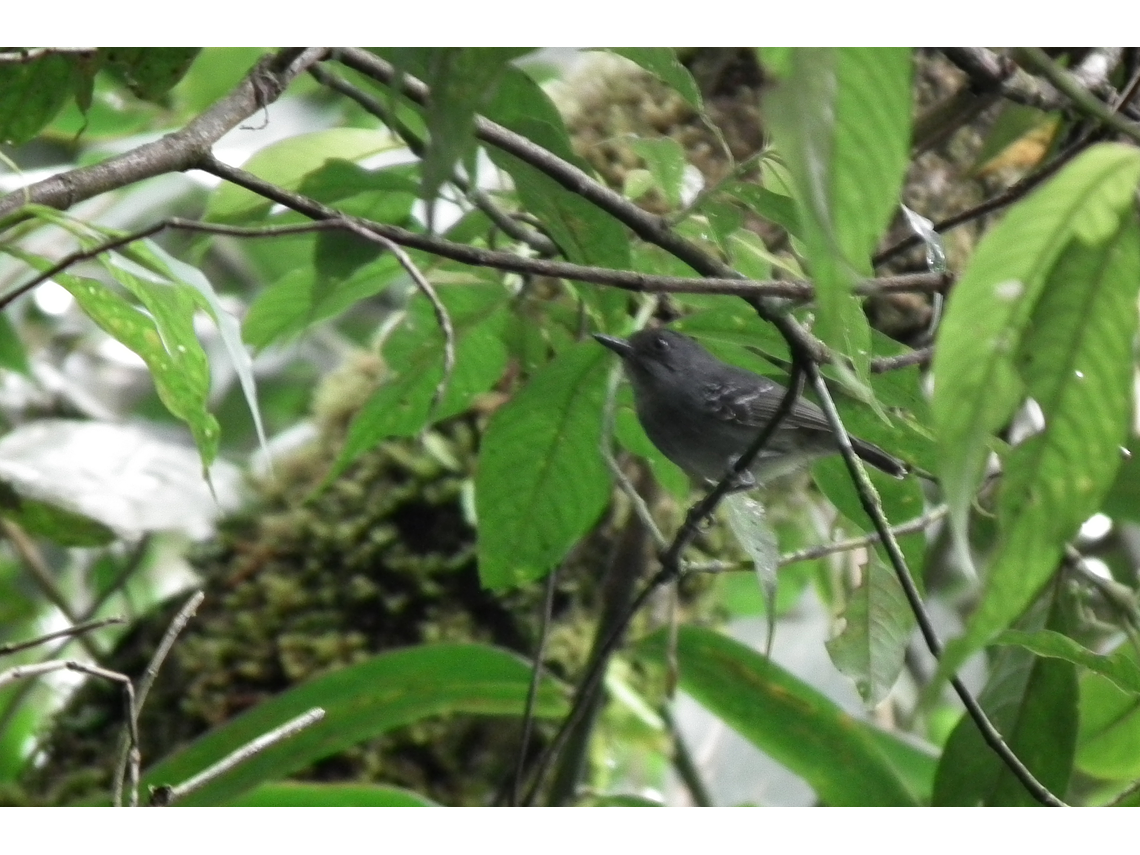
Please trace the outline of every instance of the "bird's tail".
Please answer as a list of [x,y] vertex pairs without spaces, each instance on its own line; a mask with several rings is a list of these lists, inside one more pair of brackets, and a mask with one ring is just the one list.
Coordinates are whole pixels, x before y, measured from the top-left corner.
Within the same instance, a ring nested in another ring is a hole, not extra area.
[[866,462],[887,473],[897,478],[905,477],[909,471],[908,465],[903,461],[887,453],[877,446],[858,438],[852,437],[853,448],[857,455]]

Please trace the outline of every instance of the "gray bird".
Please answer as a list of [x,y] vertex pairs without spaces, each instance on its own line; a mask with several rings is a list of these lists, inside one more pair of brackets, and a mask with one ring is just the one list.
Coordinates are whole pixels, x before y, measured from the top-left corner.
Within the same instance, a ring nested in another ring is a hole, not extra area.
[[[597,334],[593,338],[619,355],[633,389],[638,419],[651,441],[665,456],[692,476],[711,482],[718,482],[776,412],[785,393],[785,387],[765,377],[720,361],[694,340],[669,329],[645,329],[626,339]],[[754,483],[762,483],[796,470],[813,459],[839,452],[837,442],[822,410],[812,402],[800,398],[748,470]],[[904,463],[873,444],[851,436],[853,449],[864,461],[898,478],[908,473]],[[741,487],[753,486],[745,478]]]

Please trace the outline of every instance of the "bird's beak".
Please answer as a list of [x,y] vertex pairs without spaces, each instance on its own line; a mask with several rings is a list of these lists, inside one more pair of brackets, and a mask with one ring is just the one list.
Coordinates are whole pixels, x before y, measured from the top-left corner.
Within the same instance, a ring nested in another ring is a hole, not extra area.
[[600,334],[593,334],[593,337],[601,344],[616,353],[624,359],[633,355],[633,348],[627,340]]

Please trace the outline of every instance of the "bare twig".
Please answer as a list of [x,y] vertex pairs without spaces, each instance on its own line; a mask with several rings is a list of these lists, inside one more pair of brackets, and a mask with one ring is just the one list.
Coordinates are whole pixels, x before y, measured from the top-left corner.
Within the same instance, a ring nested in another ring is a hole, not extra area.
[[1123,118],[1114,110],[1090,93],[1074,75],[1060,68],[1039,47],[1018,48],[1015,53],[1020,63],[1029,65],[1048,79],[1054,86],[1068,97],[1077,109],[1114,130],[1123,134],[1140,143],[1140,126]]
[[[56,583],[53,573],[47,565],[35,543],[23,530],[20,526],[8,519],[0,519],[0,527],[19,555],[37,585],[45,596],[67,619],[73,625],[80,623],[80,618]],[[89,638],[81,634],[75,638],[92,658],[98,658],[100,652]]]
[[[1065,95],[1053,82],[1042,81],[1025,72],[1009,58],[985,48],[969,47],[939,48],[941,53],[968,76],[974,89],[981,92],[994,91],[1008,100],[1045,111],[1055,111],[1068,105]],[[1095,93],[1106,100],[1111,100],[1116,94],[1107,79],[1118,63],[1122,52],[1120,48],[1099,48],[1091,51],[1072,72],[1073,78],[1087,91]]]
[[548,636],[559,567],[548,574],[545,584],[543,607],[539,628],[539,636],[533,659],[533,665],[524,707],[522,734],[513,777],[508,791],[508,806],[516,806],[524,780],[527,755],[529,751],[535,718],[534,712],[539,687],[544,669],[545,652]]
[[38,48],[23,48],[0,52],[0,65],[15,65],[28,64],[50,56],[74,56],[84,58],[92,57],[98,53],[98,47],[40,47]]
[[[142,709],[159,671],[179,635],[196,612],[205,596],[203,592],[199,591],[190,597],[171,622],[146,668],[140,681],[137,693],[135,711],[136,719],[132,724],[134,732],[138,733],[138,723],[137,716],[141,714]],[[128,760],[127,745],[122,743],[119,750],[119,757],[114,778],[115,803],[120,805],[123,780]],[[129,800],[132,806],[138,805],[137,778]]]
[[[52,660],[45,662],[19,666],[0,672],[0,688],[18,680],[63,670],[69,670],[117,683],[122,686],[124,694],[126,722],[125,726],[128,743],[128,761],[129,783],[133,792],[137,793],[141,758],[137,728],[135,724],[137,720],[134,689],[131,680],[126,675],[92,664],[71,660]],[[121,790],[115,795],[114,804],[121,804]]]
[[[878,495],[861,461],[855,452],[823,376],[817,365],[808,362],[807,371],[820,403],[838,443],[863,507],[879,535],[913,612],[927,647],[936,658],[941,658],[943,649],[890,525],[884,514]],[[1060,806],[1064,803],[1040,783],[1009,747],[965,685],[955,676],[949,680],[984,739],[1033,797],[1045,805]]]
[[385,246],[396,258],[415,283],[418,289],[430,303],[444,339],[444,360],[443,373],[435,389],[428,411],[427,420],[431,421],[441,402],[454,372],[456,357],[456,340],[454,328],[449,314],[434,288],[403,249],[396,243],[350,220],[338,220],[340,225],[362,238]]
[[60,638],[72,638],[101,628],[109,625],[125,623],[125,619],[119,615],[109,618],[78,623],[70,627],[43,635],[27,641],[12,644],[0,645],[0,656],[10,655],[48,642]]
[[168,806],[174,804],[250,758],[272,746],[285,740],[321,720],[325,714],[325,710],[319,707],[315,707],[249,742],[193,777],[176,786],[162,786],[154,788],[149,802],[154,806]]

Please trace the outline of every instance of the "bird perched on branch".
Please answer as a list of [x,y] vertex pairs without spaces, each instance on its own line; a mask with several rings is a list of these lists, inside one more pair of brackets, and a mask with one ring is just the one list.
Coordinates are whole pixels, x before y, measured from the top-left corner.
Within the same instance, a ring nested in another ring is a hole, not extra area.
[[[622,358],[624,370],[632,385],[638,418],[648,437],[663,454],[690,475],[711,482],[719,482],[777,412],[787,389],[768,378],[720,361],[692,338],[668,329],[645,329],[626,339],[597,334],[593,337]],[[799,398],[750,466],[741,486],[747,488],[797,470],[816,458],[839,452],[837,440],[822,410],[812,402]],[[862,460],[898,478],[907,474],[906,464],[873,444],[851,436],[852,447]]]

